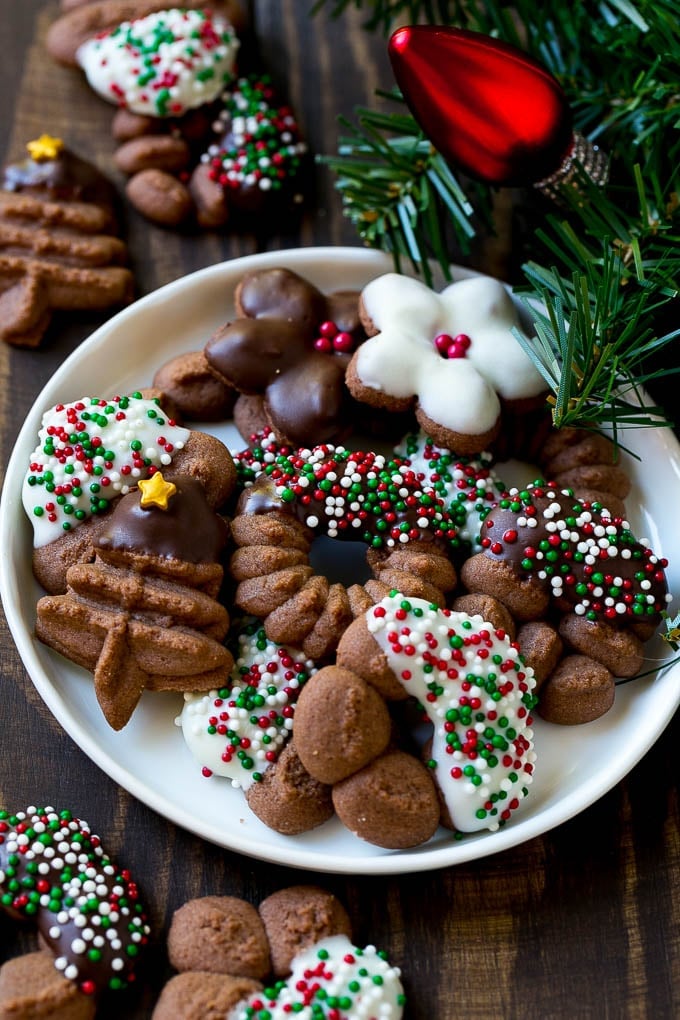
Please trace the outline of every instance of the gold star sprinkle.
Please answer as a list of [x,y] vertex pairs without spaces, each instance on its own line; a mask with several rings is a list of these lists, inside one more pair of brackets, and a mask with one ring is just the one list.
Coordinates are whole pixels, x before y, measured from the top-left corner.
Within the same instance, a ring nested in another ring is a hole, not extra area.
[[168,510],[169,499],[176,493],[177,489],[175,485],[171,482],[167,482],[163,477],[162,473],[158,471],[148,479],[140,480],[139,484],[139,488],[142,494],[140,498],[140,503],[141,507],[146,508],[154,506],[164,510]]
[[28,142],[26,147],[31,158],[37,162],[41,162],[56,159],[64,148],[64,144],[62,140],[44,133],[37,139]]

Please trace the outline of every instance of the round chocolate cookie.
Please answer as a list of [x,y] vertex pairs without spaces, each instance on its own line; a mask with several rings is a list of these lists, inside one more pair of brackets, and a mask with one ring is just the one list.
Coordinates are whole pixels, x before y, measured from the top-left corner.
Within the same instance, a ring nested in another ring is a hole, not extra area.
[[577,725],[592,721],[605,714],[613,705],[615,693],[615,684],[613,676],[604,666],[585,655],[569,655],[563,658],[541,689],[537,710],[539,715],[548,721],[562,725]]
[[332,794],[334,807],[343,824],[360,838],[375,845],[390,849],[405,849],[425,843],[435,832],[439,823],[440,813],[439,801],[435,785],[427,768],[414,757],[400,750],[391,750],[375,759],[364,768],[334,785]]
[[256,909],[243,899],[227,896],[207,896],[187,901],[173,916],[167,939],[168,957],[173,967],[180,972],[200,970],[218,974],[232,974],[257,979],[264,978],[270,970],[269,945],[263,924]]
[[384,701],[374,689],[355,673],[337,666],[327,666],[312,677],[302,690],[296,708],[294,727],[295,742],[302,764],[315,779],[326,784],[336,783],[362,768],[386,749],[391,735],[391,720]]
[[152,1015],[152,1020],[186,1020],[191,1017],[203,1020],[221,1020],[240,1002],[261,990],[261,984],[246,977],[239,977],[203,971],[187,971],[174,976],[163,988]]
[[344,907],[334,895],[318,886],[300,885],[282,889],[272,894],[260,903],[259,912],[265,927],[269,941],[273,975],[278,978],[285,977],[290,973],[292,961],[301,951],[330,936],[343,934],[351,939],[352,935],[350,920]]
[[190,421],[220,421],[230,417],[237,395],[236,391],[217,378],[210,369],[202,350],[179,355],[162,365],[156,372],[153,379],[153,385],[168,395],[180,410],[184,419]]
[[285,835],[294,835],[307,831],[324,823],[333,815],[330,786],[315,779],[306,771],[299,758],[294,741],[285,746],[277,760],[263,774],[261,781],[250,786],[246,794],[247,803],[255,815],[268,827]]

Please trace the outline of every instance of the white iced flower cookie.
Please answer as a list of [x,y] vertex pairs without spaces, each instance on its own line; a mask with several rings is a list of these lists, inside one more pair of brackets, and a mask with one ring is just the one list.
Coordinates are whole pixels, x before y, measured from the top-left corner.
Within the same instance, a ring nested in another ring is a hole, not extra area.
[[430,763],[453,824],[457,831],[495,830],[505,823],[526,795],[533,776],[535,758],[531,714],[535,699],[533,670],[522,662],[518,646],[480,617],[435,607],[420,598],[407,598],[395,592],[366,612],[367,628],[386,655],[389,668],[406,689],[422,705],[434,728]]
[[235,60],[239,43],[231,26],[221,18],[208,12],[196,10],[169,9],[132,21],[123,22],[111,31],[93,37],[78,48],[77,59],[93,89],[106,100],[138,114],[156,117],[178,117],[190,110],[214,101],[233,77]]
[[157,400],[143,398],[136,393],[112,398],[85,397],[69,403],[58,404],[45,412],[38,435],[39,441],[30,458],[23,484],[22,499],[25,510],[34,527],[34,546],[38,548],[58,539],[87,518],[105,511],[113,498],[124,494],[156,470],[170,464],[176,451],[183,449],[191,431],[177,425],[164,413]]
[[184,707],[176,722],[181,728],[189,750],[201,765],[205,776],[216,775],[230,779],[232,786],[247,790],[277,758],[292,733],[295,701],[304,683],[316,670],[312,660],[306,659],[300,651],[270,641],[259,623],[247,624],[239,635],[234,667],[227,687],[205,693],[186,693]]
[[384,955],[371,945],[361,948],[355,947],[345,935],[336,935],[325,939],[294,957],[290,978],[251,996],[229,1013],[228,1020],[251,1020],[265,1016],[270,1020],[286,1020],[293,1016],[301,1020],[399,1020],[403,1015],[405,997],[399,969],[390,965]]
[[362,320],[371,337],[358,348],[347,371],[347,383],[354,398],[388,409],[405,410],[415,404],[416,416],[422,429],[438,443],[460,454],[473,454],[485,449],[498,432],[502,401],[537,399],[546,389],[545,382],[511,331],[521,329],[514,303],[503,285],[490,277],[477,276],[451,284],[440,295],[417,280],[390,272],[370,282],[361,293]]

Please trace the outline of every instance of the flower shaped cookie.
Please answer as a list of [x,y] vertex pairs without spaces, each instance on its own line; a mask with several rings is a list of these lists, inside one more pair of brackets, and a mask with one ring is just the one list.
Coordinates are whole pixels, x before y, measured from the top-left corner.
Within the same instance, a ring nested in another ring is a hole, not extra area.
[[480,452],[491,442],[500,429],[501,403],[533,400],[545,391],[544,381],[510,331],[520,324],[512,301],[502,284],[488,277],[475,277],[454,283],[438,294],[418,281],[395,274],[387,274],[369,283],[361,294],[361,316],[370,338],[354,354],[347,373],[347,384],[354,398],[388,410],[403,411],[415,405],[417,419],[424,431],[440,445],[465,455]]
[[300,446],[334,442],[348,433],[359,410],[350,397],[344,381],[352,350],[366,338],[359,319],[359,293],[354,291],[339,291],[325,296],[311,283],[287,269],[275,268],[247,274],[239,283],[235,297],[238,318],[219,329],[207,343],[205,354],[212,371],[242,394],[235,408],[235,417],[240,429],[244,433],[244,398],[250,418],[247,433],[269,426],[279,439]]

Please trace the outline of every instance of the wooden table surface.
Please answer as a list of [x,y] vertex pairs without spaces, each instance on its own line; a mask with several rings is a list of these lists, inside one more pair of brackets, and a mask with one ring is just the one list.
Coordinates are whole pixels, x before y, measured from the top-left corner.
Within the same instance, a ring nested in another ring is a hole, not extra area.
[[[278,888],[303,881],[318,882],[336,893],[348,907],[359,943],[376,942],[403,970],[411,1020],[452,1020],[456,1018],[670,1018],[680,1016],[680,847],[678,795],[678,717],[624,781],[579,816],[513,850],[446,870],[391,877],[317,875],[261,862],[210,845],[166,820],[122,790],[86,757],[52,717],[29,680],[3,620],[0,641],[0,805],[15,811],[37,802],[69,807],[102,835],[111,853],[130,867],[143,888],[158,937],[148,978],[121,1007],[101,1007],[100,1016],[149,1017],[160,988],[169,975],[162,936],[173,911],[191,897],[212,893],[237,895],[256,903]],[[352,10],[334,24],[325,13],[309,18],[310,0],[254,3],[255,24],[263,62],[286,90],[315,153],[336,153],[337,115],[372,103],[375,88],[392,86],[383,40],[362,30],[360,13]],[[0,157],[18,158],[27,140],[49,131],[107,170],[113,146],[109,131],[111,109],[92,93],[79,73],[55,65],[43,51],[44,32],[58,13],[57,2],[3,0],[0,11]],[[320,244],[358,244],[329,175],[319,168],[317,202],[295,234],[265,238],[209,234],[186,236],[153,228],[128,208],[126,232],[140,296],[192,270],[254,251]],[[37,352],[0,346],[0,464],[3,470],[26,412],[56,367],[103,319],[101,314],[62,315]],[[0,917],[0,962],[32,947],[34,936]]]

